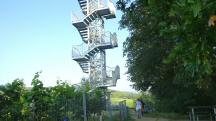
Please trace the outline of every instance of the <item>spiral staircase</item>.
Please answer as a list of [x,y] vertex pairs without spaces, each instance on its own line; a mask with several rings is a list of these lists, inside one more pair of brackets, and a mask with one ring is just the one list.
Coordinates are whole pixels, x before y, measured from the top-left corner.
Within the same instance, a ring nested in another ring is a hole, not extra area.
[[[108,4],[107,6],[102,5],[99,3],[103,0],[78,0],[79,5],[82,10],[82,14],[86,17],[80,20],[76,20],[72,18],[72,24],[78,31],[82,39],[83,43],[84,44],[78,45],[76,45],[72,47],[72,58],[78,63],[81,68],[83,72],[88,74],[94,79],[90,80],[90,82],[94,82],[95,78],[91,76],[95,76],[89,71],[92,70],[91,64],[96,60],[96,55],[98,55],[103,52],[104,54],[106,49],[112,49],[118,46],[116,33],[106,32],[105,32],[103,27],[104,19],[110,19],[115,18],[115,9],[114,4],[110,1],[112,0],[106,0]],[[99,75],[100,79],[99,84],[92,83],[97,87],[105,87],[114,86],[116,85],[116,81],[120,78],[120,70],[118,66],[117,66],[111,71],[111,75],[106,72],[105,78],[103,74],[99,73],[96,75]],[[107,67],[103,67],[101,71],[99,67],[95,69],[98,70],[102,72],[107,71]],[[105,59],[100,61],[99,65],[107,66],[102,61],[106,61]],[[95,34],[95,31],[99,31],[99,33],[97,37],[91,35]],[[100,28],[95,27],[96,25],[101,26]],[[94,1],[95,3],[93,4],[90,2]],[[104,58],[105,54],[101,57]],[[94,26],[91,29],[90,26]],[[102,22],[97,22],[100,21]]]

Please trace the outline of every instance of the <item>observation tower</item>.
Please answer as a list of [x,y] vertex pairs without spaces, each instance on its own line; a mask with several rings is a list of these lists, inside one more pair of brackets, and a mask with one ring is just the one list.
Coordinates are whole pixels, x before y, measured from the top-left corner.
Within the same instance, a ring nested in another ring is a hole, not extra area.
[[89,74],[89,80],[91,87],[95,88],[100,87],[107,87],[116,86],[116,83],[119,78],[120,80],[120,69],[118,65],[116,67],[112,68],[106,66],[106,49],[112,49],[118,46],[116,33],[112,33],[104,30],[104,24],[105,20],[112,19],[116,17],[115,14],[116,11],[114,5],[111,0],[78,0],[78,2],[82,11],[82,13],[83,17],[81,18],[76,17],[76,15],[72,15],[72,25],[76,27],[82,39],[83,43],[84,44],[78,45],[76,45],[72,47],[72,59],[76,61],[79,65],[84,73]]

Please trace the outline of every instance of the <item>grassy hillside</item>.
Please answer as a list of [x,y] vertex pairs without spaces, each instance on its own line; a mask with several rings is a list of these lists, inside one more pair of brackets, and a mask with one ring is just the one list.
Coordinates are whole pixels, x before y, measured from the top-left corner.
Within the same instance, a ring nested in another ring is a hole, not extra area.
[[111,96],[111,103],[114,105],[118,105],[119,103],[120,102],[124,100],[126,100],[126,104],[129,108],[133,108],[135,107],[135,103],[136,99],[141,95],[137,93],[126,92],[118,91],[112,91]]

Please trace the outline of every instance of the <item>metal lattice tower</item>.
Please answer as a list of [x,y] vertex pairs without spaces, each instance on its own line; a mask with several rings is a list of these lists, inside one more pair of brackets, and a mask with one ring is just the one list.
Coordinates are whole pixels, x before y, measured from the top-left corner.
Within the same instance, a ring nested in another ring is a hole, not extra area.
[[[72,51],[72,56],[73,60],[77,61],[80,66],[81,67],[83,72],[89,74],[90,83],[92,87],[104,87],[115,86],[117,81],[120,77],[120,71],[119,66],[117,66],[113,69],[106,66],[106,54],[105,50],[114,48],[118,46],[116,33],[106,32],[105,33],[104,26],[104,20],[106,19],[110,19],[115,18],[115,9],[114,4],[110,1],[112,0],[78,0],[80,6],[82,10],[82,15],[83,13],[84,17],[82,20],[77,20],[80,18],[72,17],[72,24],[76,27],[79,32],[84,43],[80,45],[76,46],[73,46]],[[107,4],[104,3],[106,2]]]

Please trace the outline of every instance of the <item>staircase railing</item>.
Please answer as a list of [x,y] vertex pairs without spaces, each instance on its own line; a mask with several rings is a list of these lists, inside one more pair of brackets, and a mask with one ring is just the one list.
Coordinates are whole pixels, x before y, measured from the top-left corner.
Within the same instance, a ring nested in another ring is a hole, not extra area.
[[75,11],[71,12],[71,22],[74,23],[78,22],[83,21],[83,18],[85,18],[85,15],[81,13],[83,12],[79,11],[73,12]]
[[98,41],[96,41],[92,42],[90,46],[89,45],[89,49],[90,49],[101,46],[108,46],[117,47],[118,46],[117,41],[117,37],[116,33],[113,33],[113,34],[110,32],[104,32],[101,37],[102,38],[98,38]]
[[74,59],[79,58],[83,58],[88,49],[87,44],[83,43],[80,45],[76,45],[72,46],[72,58]]
[[72,46],[72,57],[75,58],[80,58],[84,57],[87,52],[95,48],[102,46],[112,46],[109,48],[114,47],[118,46],[117,45],[117,38],[115,33],[112,34],[111,32],[104,32],[101,37],[102,38],[97,39],[100,41],[94,42],[88,45],[84,43],[80,44],[81,45],[76,45]]

